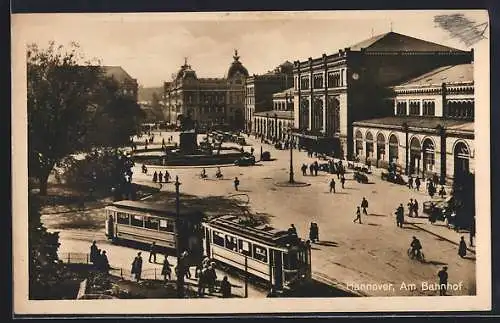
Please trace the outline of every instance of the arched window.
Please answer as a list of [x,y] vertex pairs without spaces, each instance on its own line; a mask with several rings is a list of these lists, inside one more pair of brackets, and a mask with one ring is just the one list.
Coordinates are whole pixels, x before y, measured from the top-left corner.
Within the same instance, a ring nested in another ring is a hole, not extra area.
[[373,153],[374,147],[373,147],[374,145],[373,140],[373,136],[370,131],[367,131],[366,136],[366,157],[371,157]]
[[423,167],[424,171],[430,172],[434,172],[435,160],[435,146],[433,141],[429,138],[428,138],[424,140],[423,145]]
[[454,152],[454,175],[455,179],[470,173],[469,167],[470,153],[469,149],[465,143],[460,141],[455,145]]
[[362,153],[363,149],[363,138],[362,134],[360,130],[357,130],[356,133],[355,137],[356,143],[356,155],[360,155]]
[[377,160],[383,160],[385,155],[385,136],[381,133],[380,132],[377,136]]
[[323,102],[320,98],[316,98],[314,99],[313,110],[313,120],[312,129],[315,130],[322,130],[323,128]]
[[397,136],[394,134],[392,134],[389,138],[389,161],[392,162],[396,162],[396,161],[398,158],[399,144]]
[[300,112],[299,127],[302,128],[308,128],[309,126],[309,100],[305,98],[301,100],[300,107]]

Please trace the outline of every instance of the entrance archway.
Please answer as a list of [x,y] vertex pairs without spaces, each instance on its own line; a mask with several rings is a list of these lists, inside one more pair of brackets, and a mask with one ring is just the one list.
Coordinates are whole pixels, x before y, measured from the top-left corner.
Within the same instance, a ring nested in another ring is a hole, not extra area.
[[416,174],[417,176],[420,175],[420,167],[421,149],[421,145],[419,140],[416,136],[411,139],[410,146],[410,174]]
[[385,136],[381,133],[380,132],[377,136],[377,159],[376,164],[377,162],[377,167],[379,167],[379,162],[380,160],[384,160],[385,156]]
[[389,162],[394,163],[396,163],[398,159],[399,144],[398,139],[396,135],[392,134],[389,138]]
[[366,141],[366,159],[371,158],[373,154],[374,146],[373,140],[373,136],[370,131],[367,131],[366,136],[365,143]]
[[462,142],[458,142],[455,146],[454,151],[454,178],[456,179],[464,176],[470,173],[469,163],[470,157],[470,153],[469,149],[466,144]]
[[423,145],[423,169],[424,173],[427,172],[431,173],[434,172],[435,158],[435,146],[433,141],[429,138],[428,138],[424,140]]
[[355,135],[356,139],[355,149],[356,157],[358,157],[363,151],[363,137],[361,131],[357,130]]

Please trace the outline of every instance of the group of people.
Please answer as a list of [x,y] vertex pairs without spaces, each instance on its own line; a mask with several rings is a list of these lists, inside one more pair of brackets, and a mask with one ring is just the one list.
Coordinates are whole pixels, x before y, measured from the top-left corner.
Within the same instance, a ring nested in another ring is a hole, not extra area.
[[301,169],[303,176],[306,176],[307,174],[307,169],[309,168],[309,170],[310,176],[317,176],[318,174],[319,169],[319,165],[317,161],[315,161],[309,165],[309,167],[304,163],[301,167]]
[[97,270],[105,272],[109,272],[110,267],[106,252],[107,251],[99,249],[95,241],[94,240],[90,248],[90,262],[94,265]]
[[411,217],[418,217],[419,205],[417,200],[415,199],[410,199],[410,200],[407,205],[408,209],[408,216]]
[[165,182],[166,183],[170,182],[171,176],[170,174],[166,169],[164,174],[163,175],[162,171],[157,172],[157,171],[154,172],[152,177],[152,181],[155,183],[161,183]]

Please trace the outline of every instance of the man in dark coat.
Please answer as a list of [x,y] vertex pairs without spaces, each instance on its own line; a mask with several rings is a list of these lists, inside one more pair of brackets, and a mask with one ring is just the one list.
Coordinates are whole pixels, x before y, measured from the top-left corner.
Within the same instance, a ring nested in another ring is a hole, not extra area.
[[446,294],[447,285],[448,281],[448,275],[447,271],[448,267],[444,265],[443,269],[438,272],[440,297],[441,296],[445,296]]
[[464,258],[466,256],[467,248],[466,243],[463,236],[462,236],[459,243],[458,255],[462,258]]
[[142,268],[142,261],[141,252],[138,252],[137,256],[135,257],[133,262],[132,265],[131,272],[135,277],[136,281],[139,282],[141,278]]
[[231,285],[229,281],[228,280],[227,276],[224,276],[222,281],[221,282],[220,290],[223,298],[230,298],[231,296]]
[[420,178],[417,176],[415,180],[415,183],[417,191],[419,191],[421,183]]
[[336,184],[333,178],[332,178],[329,185],[330,189],[330,193],[332,193],[332,190],[334,194],[336,192],[335,189],[335,184]]
[[153,241],[150,247],[149,261],[151,264],[152,260],[151,260],[153,257],[153,262],[156,263],[156,256],[157,250],[155,241]]
[[356,217],[353,221],[354,224],[357,221],[359,221],[359,224],[362,224],[361,219],[361,211],[359,206],[358,205],[356,212]]
[[90,262],[91,262],[95,265],[98,254],[98,248],[96,244],[96,241],[94,240],[90,248]]
[[368,207],[368,202],[364,196],[361,203],[361,207],[363,210],[362,209],[363,213],[363,214],[367,215],[367,210],[366,210]]
[[341,179],[340,179],[343,190],[345,187],[344,188],[345,182],[346,181],[344,175],[342,175]]
[[103,250],[101,255],[99,256],[101,257],[100,262],[100,270],[104,272],[108,273],[110,268],[109,262],[107,257],[106,252],[107,251]]
[[396,222],[398,227],[403,228],[404,220],[404,209],[402,204],[401,203],[396,212]]

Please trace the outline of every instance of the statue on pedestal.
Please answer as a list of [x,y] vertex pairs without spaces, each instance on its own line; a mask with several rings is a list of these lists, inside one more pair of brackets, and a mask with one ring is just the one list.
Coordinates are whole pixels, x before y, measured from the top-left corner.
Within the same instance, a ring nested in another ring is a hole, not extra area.
[[179,138],[180,139],[179,146],[181,153],[194,153],[197,149],[197,135],[195,127],[195,123],[192,118],[190,113],[186,116],[179,116],[180,126],[180,130],[181,130]]

